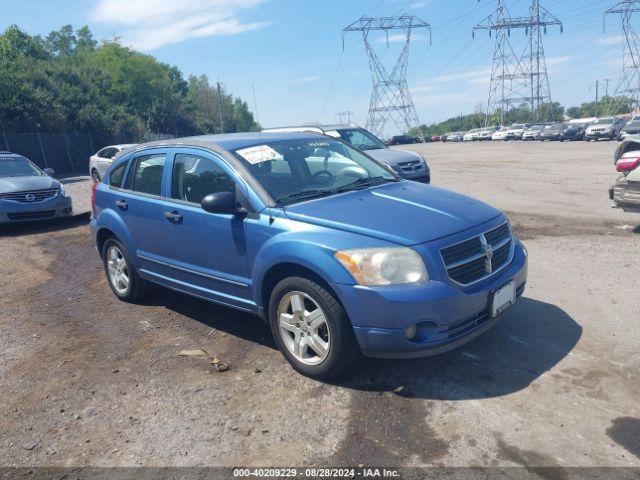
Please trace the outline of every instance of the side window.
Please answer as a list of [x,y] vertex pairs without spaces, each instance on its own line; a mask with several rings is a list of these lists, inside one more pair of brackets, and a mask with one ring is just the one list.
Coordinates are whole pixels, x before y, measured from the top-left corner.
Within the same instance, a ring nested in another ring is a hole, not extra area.
[[136,157],[128,175],[127,188],[132,191],[159,196],[161,195],[161,190],[163,170],[166,159],[166,154],[163,153],[159,154],[153,154]]
[[231,193],[235,193],[235,184],[232,178],[226,173],[213,161],[209,159],[189,154],[177,154],[175,158],[172,175],[172,181],[171,194],[172,198],[192,203],[200,204],[203,198],[210,194],[226,191]]
[[123,176],[128,162],[123,162],[112,170],[109,176],[109,185],[113,187],[120,187],[122,184]]

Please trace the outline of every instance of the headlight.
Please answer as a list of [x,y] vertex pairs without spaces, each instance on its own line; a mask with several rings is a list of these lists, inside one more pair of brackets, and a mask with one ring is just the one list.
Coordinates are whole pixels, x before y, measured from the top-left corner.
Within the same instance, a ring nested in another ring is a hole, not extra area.
[[64,186],[61,185],[60,188],[60,193],[61,197],[66,197],[68,196],[66,191],[64,187]]
[[379,285],[404,284],[428,281],[428,276],[424,264],[420,256],[413,249],[401,247],[395,248],[379,248],[344,250],[335,252],[335,257],[351,274],[358,284],[374,286]]

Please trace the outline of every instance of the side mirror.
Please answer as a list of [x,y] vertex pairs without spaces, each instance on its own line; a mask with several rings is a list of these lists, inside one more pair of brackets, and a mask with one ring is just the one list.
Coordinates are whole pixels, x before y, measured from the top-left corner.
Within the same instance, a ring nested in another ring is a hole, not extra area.
[[46,168],[42,171],[47,175],[51,177],[54,177],[55,175],[55,171],[51,168]]
[[229,192],[219,192],[217,193],[209,194],[202,199],[201,203],[202,209],[210,213],[223,214],[242,214],[247,213],[245,209],[237,207],[236,202],[235,195]]

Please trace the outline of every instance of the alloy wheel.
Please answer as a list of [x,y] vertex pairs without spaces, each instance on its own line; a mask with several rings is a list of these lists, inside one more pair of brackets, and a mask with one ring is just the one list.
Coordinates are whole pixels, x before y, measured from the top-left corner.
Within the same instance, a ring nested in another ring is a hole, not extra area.
[[114,289],[119,293],[123,295],[127,292],[130,282],[129,272],[127,264],[122,251],[117,246],[113,245],[108,248],[106,255],[106,260],[109,279]]
[[293,291],[286,294],[279,303],[277,313],[280,335],[285,346],[292,355],[299,361],[307,365],[318,365],[328,356],[331,341],[329,325],[325,313],[316,301],[306,293],[298,291]]

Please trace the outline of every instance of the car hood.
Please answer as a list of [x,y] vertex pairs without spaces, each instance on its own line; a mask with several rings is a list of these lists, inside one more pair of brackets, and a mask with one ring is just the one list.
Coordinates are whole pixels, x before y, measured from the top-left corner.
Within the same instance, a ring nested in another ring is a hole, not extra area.
[[0,178],[0,193],[9,193],[27,191],[51,189],[59,188],[60,185],[58,181],[46,175],[40,176],[7,177]]
[[416,153],[404,150],[392,148],[387,148],[385,149],[379,149],[367,150],[364,152],[376,160],[377,160],[388,165],[396,165],[400,163],[409,161],[422,160],[422,157]]
[[403,181],[313,200],[286,207],[285,211],[288,217],[294,220],[360,234],[404,245],[413,245],[428,242],[466,230],[496,218],[501,212],[487,204],[463,195],[411,181]]

